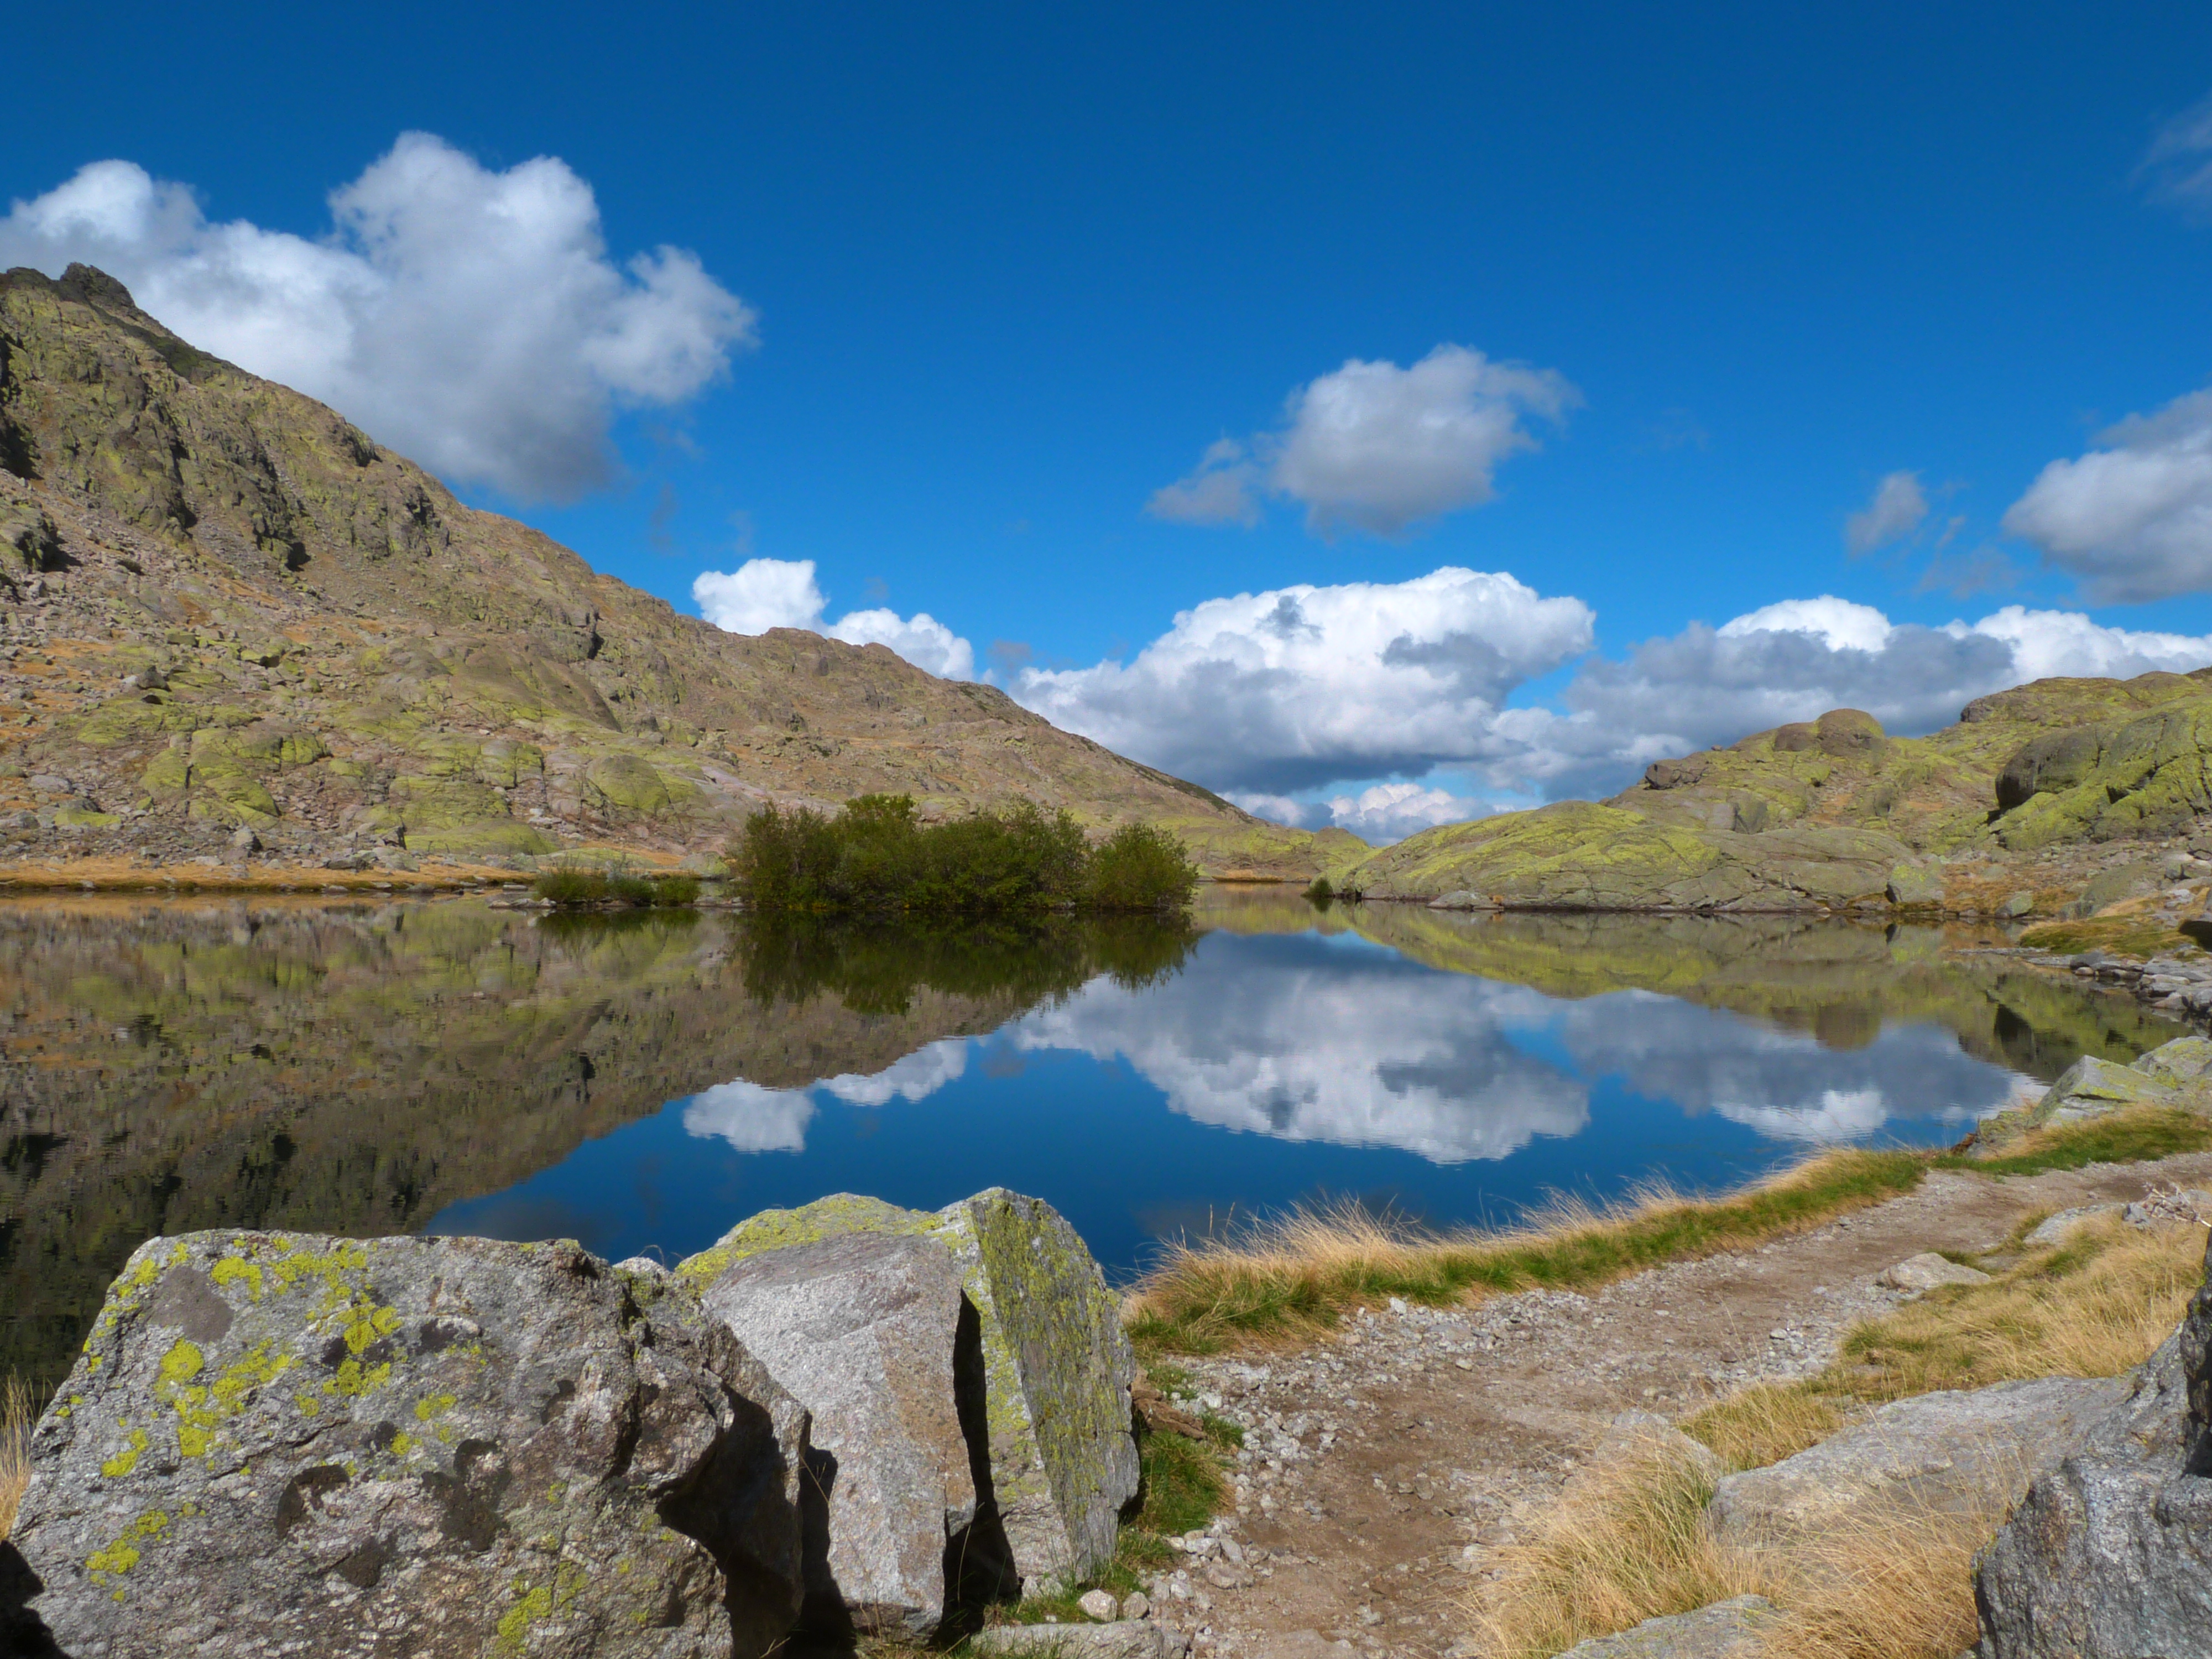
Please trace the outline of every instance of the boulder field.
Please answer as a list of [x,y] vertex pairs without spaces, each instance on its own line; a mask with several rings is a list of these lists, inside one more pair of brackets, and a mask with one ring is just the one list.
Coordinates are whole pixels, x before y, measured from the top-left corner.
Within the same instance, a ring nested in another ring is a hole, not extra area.
[[1120,1513],[1137,1495],[1129,1351],[1097,1265],[1066,1222],[1043,1203],[993,1189],[930,1216],[848,1196],[757,1217],[673,1272],[646,1261],[610,1266],[570,1243],[519,1244],[465,1237],[345,1238],[229,1231],[148,1240],[115,1282],[77,1364],[33,1432],[33,1478],[0,1563],[0,1627],[16,1652],[112,1656],[287,1651],[369,1658],[496,1654],[760,1659],[799,1628],[836,1638],[875,1631],[927,1638],[992,1600],[1087,1573],[1112,1556]]

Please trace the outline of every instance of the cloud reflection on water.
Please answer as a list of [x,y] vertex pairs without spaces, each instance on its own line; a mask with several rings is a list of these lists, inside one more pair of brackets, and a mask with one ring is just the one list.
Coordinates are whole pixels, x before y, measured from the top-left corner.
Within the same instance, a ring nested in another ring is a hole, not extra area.
[[1397,960],[1364,952],[1248,950],[1236,953],[1200,951],[1173,982],[1139,994],[1097,980],[1057,1006],[1032,1012],[1010,1030],[1010,1040],[1027,1049],[1074,1049],[1103,1062],[1120,1055],[1165,1096],[1170,1109],[1204,1123],[1287,1139],[1397,1147],[1441,1164],[1506,1157],[1537,1135],[1573,1136],[1588,1124],[1587,1085],[1510,1040],[1507,1025],[1542,1024],[1549,1004],[1533,990],[1407,968]]
[[[1073,1051],[1103,1064],[1122,1059],[1180,1114],[1200,1123],[1288,1140],[1398,1149],[1442,1165],[1507,1158],[1539,1136],[1573,1137],[1589,1127],[1592,1092],[1607,1078],[1693,1116],[1711,1113],[1773,1139],[1824,1145],[1875,1136],[1894,1118],[1967,1121],[2005,1105],[2021,1081],[1963,1052],[1951,1032],[1933,1024],[1889,1025],[1857,1048],[1826,1047],[1813,1036],[1652,993],[1627,990],[1566,1002],[1519,985],[1420,969],[1390,953],[1285,939],[1197,952],[1176,978],[1134,991],[1104,975],[1006,1027],[998,1040],[1021,1052]],[[875,1074],[839,1074],[803,1089],[771,1089],[738,1079],[708,1089],[685,1103],[683,1127],[694,1138],[718,1138],[741,1152],[804,1152],[819,1091],[853,1106],[922,1102],[968,1075],[969,1038],[947,1038],[921,1048]]]

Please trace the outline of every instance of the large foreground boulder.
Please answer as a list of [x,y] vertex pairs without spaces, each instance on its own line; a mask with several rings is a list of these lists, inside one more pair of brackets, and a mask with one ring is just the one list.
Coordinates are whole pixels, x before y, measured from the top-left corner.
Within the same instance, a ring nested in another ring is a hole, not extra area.
[[33,1604],[66,1652],[122,1659],[213,1650],[439,1659],[491,1654],[756,1659],[784,1635],[799,1607],[804,1411],[685,1291],[619,1273],[572,1245],[407,1237],[363,1242],[252,1232],[208,1232],[145,1243],[112,1286],[77,1365],[33,1433],[33,1472],[12,1540],[45,1586]]
[[[732,1257],[718,1274],[701,1281],[705,1310],[744,1343],[811,1412],[814,1483],[827,1497],[824,1539],[808,1553],[808,1622],[833,1629],[842,1618],[864,1632],[898,1626],[926,1637],[944,1618],[951,1564],[964,1563],[977,1510],[976,1487],[956,1401],[956,1364],[963,1346],[975,1348],[976,1320],[948,1246],[904,1224],[912,1213],[866,1200],[837,1200],[744,1224],[724,1241]],[[828,1214],[875,1224],[749,1251],[746,1244],[814,1230],[810,1221]]]
[[2199,1290],[2185,1322],[2142,1370],[2127,1396],[2093,1427],[2084,1446],[2037,1480],[1976,1565],[1976,1592],[1982,1631],[1980,1659],[2156,1659],[2212,1653],[2212,1291]]
[[1856,1513],[1893,1512],[1899,1506],[1958,1513],[2000,1513],[2030,1480],[2083,1443],[2092,1426],[2128,1392],[2127,1380],[2058,1378],[2003,1383],[1972,1392],[1942,1391],[1895,1402],[1850,1429],[1777,1464],[1728,1476],[1718,1483],[1709,1509],[1716,1536],[1725,1544],[1748,1546],[1772,1545],[1833,1528]]
[[[823,1298],[804,1287],[811,1269],[857,1272],[862,1255],[792,1256],[785,1267],[748,1267],[764,1255],[818,1249],[825,1241],[857,1234],[920,1240],[943,1252],[961,1290],[959,1316],[974,1338],[939,1328],[949,1352],[977,1517],[963,1540],[970,1556],[1003,1551],[1012,1574],[1031,1583],[1089,1577],[1112,1560],[1120,1513],[1137,1492],[1139,1472],[1129,1409],[1134,1360],[1097,1265],[1070,1224],[1044,1202],[994,1188],[930,1214],[846,1195],[755,1217],[676,1271],[720,1314],[749,1332],[776,1320],[778,1297],[815,1309]],[[961,1503],[957,1480],[896,1485],[885,1474],[864,1490],[904,1492],[911,1506],[895,1523],[850,1513],[863,1486],[830,1493],[829,1522],[833,1556],[841,1534],[915,1537],[934,1528],[952,1543]],[[948,1468],[940,1421],[886,1398],[868,1405],[868,1421],[905,1425],[921,1438],[887,1456],[907,1471]],[[865,1382],[812,1364],[779,1379],[830,1420],[868,1392]],[[865,1609],[875,1580],[840,1583],[848,1607]],[[901,1342],[926,1327],[919,1315],[898,1315]],[[916,1286],[928,1278],[915,1257],[899,1270]],[[954,1571],[975,1565],[955,1551]],[[823,1444],[842,1430],[825,1425]]]

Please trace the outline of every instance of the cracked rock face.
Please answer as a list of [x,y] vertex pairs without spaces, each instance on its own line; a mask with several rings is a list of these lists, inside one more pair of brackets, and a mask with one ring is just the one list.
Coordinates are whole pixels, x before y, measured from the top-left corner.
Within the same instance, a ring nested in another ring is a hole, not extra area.
[[2198,1291],[2185,1321],[2140,1370],[2128,1395],[2094,1426],[2081,1450],[2039,1479],[1977,1564],[1976,1594],[1982,1629],[1980,1659],[2138,1659],[2142,1656],[2212,1652],[2212,1284]]
[[[917,1240],[944,1254],[975,1323],[972,1368],[955,1378],[980,1521],[969,1537],[988,1554],[1004,1553],[1014,1575],[1030,1584],[1088,1577],[1112,1560],[1121,1510],[1136,1494],[1139,1473],[1129,1412],[1134,1359],[1097,1264],[1070,1224],[1045,1202],[994,1188],[933,1213],[904,1210],[870,1199],[839,1194],[793,1211],[769,1211],[740,1224],[715,1246],[681,1264],[676,1273],[720,1307],[720,1283],[764,1253],[793,1253],[854,1233]],[[787,1292],[795,1306],[812,1295],[796,1274]],[[786,1383],[804,1399],[830,1379]],[[864,1610],[848,1585],[844,1595],[857,1620]],[[745,1315],[745,1329],[774,1315],[764,1310]],[[837,1498],[832,1494],[831,1533],[836,1537]]]
[[12,1539],[45,1586],[33,1605],[64,1650],[123,1658],[198,1651],[301,1651],[376,1659],[501,1653],[756,1659],[785,1633],[799,1605],[799,1487],[806,1413],[682,1287],[617,1272],[573,1246],[414,1237],[368,1241],[251,1232],[210,1232],[148,1241],[114,1283],[79,1363],[34,1432],[32,1482]]
[[808,1550],[808,1623],[834,1629],[839,1611],[863,1631],[898,1627],[923,1637],[942,1620],[947,1599],[947,1555],[976,1518],[976,1493],[955,1397],[955,1365],[965,1303],[950,1250],[934,1238],[914,1234],[853,1232],[741,1257],[702,1287],[706,1311],[737,1335],[811,1413],[813,1482],[825,1502],[826,1551]]

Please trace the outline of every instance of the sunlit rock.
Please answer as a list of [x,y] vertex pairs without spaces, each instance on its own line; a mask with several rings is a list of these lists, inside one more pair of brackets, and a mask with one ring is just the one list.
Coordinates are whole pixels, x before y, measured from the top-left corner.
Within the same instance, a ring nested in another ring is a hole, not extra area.
[[12,1540],[45,1586],[33,1605],[66,1651],[123,1659],[191,1651],[220,1637],[230,1650],[399,1656],[759,1656],[782,1638],[798,1609],[803,1411],[684,1288],[621,1274],[573,1246],[414,1237],[363,1241],[253,1232],[205,1232],[143,1243],[113,1285],[76,1366],[34,1431],[33,1472]]

